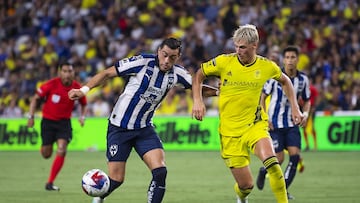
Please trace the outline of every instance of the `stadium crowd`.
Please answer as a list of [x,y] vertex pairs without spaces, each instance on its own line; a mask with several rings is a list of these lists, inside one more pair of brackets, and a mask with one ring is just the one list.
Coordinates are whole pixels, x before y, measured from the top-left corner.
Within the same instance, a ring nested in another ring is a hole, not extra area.
[[[316,105],[317,111],[360,110],[360,6],[356,0],[211,0],[204,1],[196,0],[179,1],[175,0],[10,0],[6,1],[0,0],[0,85],[1,89],[0,106],[0,116],[5,117],[22,117],[28,112],[30,99],[37,87],[45,81],[57,75],[57,64],[62,60],[67,60],[74,65],[78,81],[84,83],[93,75],[121,58],[140,53],[153,52],[164,37],[172,36],[183,39],[183,51],[180,63],[192,73],[196,71],[200,63],[224,52],[230,52],[234,50],[231,38],[233,30],[240,25],[249,23],[257,25],[260,35],[259,53],[264,56],[274,57],[281,61],[281,50],[288,45],[296,45],[300,47],[301,53],[298,67],[311,78],[311,82],[318,90],[320,97]],[[107,116],[125,82],[119,78],[91,91],[88,97],[89,103],[89,116]],[[158,110],[157,114],[190,114],[192,107],[191,93],[174,89],[168,96]],[[207,100],[209,114],[217,112],[217,97]],[[219,82],[215,78],[206,82],[216,86]]]

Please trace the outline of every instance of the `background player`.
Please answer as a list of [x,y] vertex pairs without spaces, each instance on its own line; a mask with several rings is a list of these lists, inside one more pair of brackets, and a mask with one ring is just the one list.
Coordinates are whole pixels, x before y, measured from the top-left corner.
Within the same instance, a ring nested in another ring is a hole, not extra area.
[[[272,79],[267,82],[264,86],[260,101],[262,106],[266,111],[266,106],[265,101],[267,96],[271,95],[270,103],[268,109],[270,134],[272,138],[277,158],[281,164],[284,160],[284,150],[287,149],[289,156],[289,162],[284,173],[285,177],[286,187],[288,188],[292,182],[295,176],[300,158],[301,142],[301,136],[299,127],[292,119],[292,109],[293,107],[290,103],[281,85],[277,81]],[[304,73],[297,71],[297,66],[299,51],[297,47],[293,46],[288,46],[283,52],[284,73],[291,79],[296,95],[304,101],[303,110],[304,119],[300,122],[300,126],[305,126],[310,108],[310,93],[308,77]],[[265,168],[260,168],[257,180],[257,186],[261,191],[264,186],[265,176],[267,172]],[[288,195],[288,199],[295,199],[289,193]]]

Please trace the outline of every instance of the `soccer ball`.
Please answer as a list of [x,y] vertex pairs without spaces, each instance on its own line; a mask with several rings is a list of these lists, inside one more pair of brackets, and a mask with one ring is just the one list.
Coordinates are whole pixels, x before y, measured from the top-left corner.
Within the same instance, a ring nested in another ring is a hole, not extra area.
[[110,185],[110,181],[109,178],[106,173],[99,169],[91,169],[84,174],[82,178],[82,188],[85,193],[90,196],[95,197],[99,197],[105,194],[108,190]]

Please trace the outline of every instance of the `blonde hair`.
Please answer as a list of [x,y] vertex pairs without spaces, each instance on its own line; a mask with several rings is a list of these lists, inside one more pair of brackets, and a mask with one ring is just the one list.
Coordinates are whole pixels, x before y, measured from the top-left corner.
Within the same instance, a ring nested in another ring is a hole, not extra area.
[[238,26],[240,27],[236,30],[235,31],[233,37],[233,41],[236,42],[240,40],[246,40],[249,44],[253,43],[257,43],[259,41],[259,37],[258,32],[255,25],[249,24],[244,24],[246,25]]

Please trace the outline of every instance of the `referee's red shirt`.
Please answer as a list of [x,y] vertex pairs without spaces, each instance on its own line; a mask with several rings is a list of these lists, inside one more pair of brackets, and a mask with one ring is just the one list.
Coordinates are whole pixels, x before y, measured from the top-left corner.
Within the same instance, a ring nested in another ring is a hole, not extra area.
[[[75,81],[69,86],[64,86],[61,81],[62,80],[58,77],[55,78],[48,81],[42,85],[37,89],[37,93],[40,97],[46,99],[42,109],[42,117],[48,119],[53,120],[70,119],[73,109],[74,109],[75,101],[68,99],[68,93],[71,89],[75,88],[77,89],[81,87],[80,83]],[[87,105],[86,97],[82,97],[79,101],[82,106]]]

